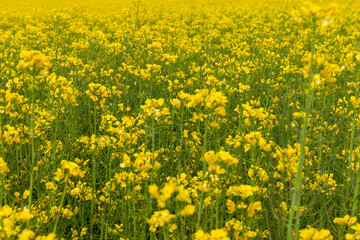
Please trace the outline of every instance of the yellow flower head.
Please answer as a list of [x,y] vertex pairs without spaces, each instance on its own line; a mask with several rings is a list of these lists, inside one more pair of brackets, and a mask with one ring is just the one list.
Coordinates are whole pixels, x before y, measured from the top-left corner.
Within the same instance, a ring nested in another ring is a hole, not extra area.
[[336,224],[341,225],[349,225],[349,226],[354,224],[355,222],[356,224],[357,218],[355,217],[350,218],[350,216],[348,215],[346,215],[342,218],[336,218],[332,221]]
[[0,174],[3,174],[4,175],[10,171],[8,167],[6,162],[4,161],[2,157],[0,157]]
[[190,205],[187,205],[181,210],[180,215],[183,216],[189,216],[194,214],[196,210],[194,205],[188,204]]
[[18,65],[17,64],[17,69],[24,69],[28,68],[33,69],[37,69],[42,70],[42,75],[47,75],[50,68],[52,68],[51,57],[43,54],[39,51],[33,50],[29,50],[31,51],[22,51],[20,54],[21,59]]
[[61,162],[61,167],[64,172],[68,172],[70,176],[78,177],[78,176],[82,178],[83,177],[85,176],[85,171],[82,171],[77,163],[69,161],[63,160]]
[[21,240],[30,240],[34,238],[35,237],[35,233],[33,231],[26,229],[25,229],[18,235],[18,239]]
[[303,240],[329,240],[333,239],[332,235],[331,235],[329,230],[323,229],[320,230],[320,231],[314,228],[308,228],[306,229],[300,230],[300,239]]

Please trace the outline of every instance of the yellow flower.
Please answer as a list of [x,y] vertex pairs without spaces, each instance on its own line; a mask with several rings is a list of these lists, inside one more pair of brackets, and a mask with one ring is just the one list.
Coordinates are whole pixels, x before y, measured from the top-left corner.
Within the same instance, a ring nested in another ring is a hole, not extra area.
[[284,202],[280,203],[280,205],[281,209],[285,212],[287,212],[288,209],[287,206],[286,202]]
[[255,209],[256,211],[260,211],[262,210],[261,203],[260,201],[256,201],[258,202],[250,203],[247,209],[247,214],[249,217],[253,217],[255,213]]
[[210,165],[214,165],[217,159],[217,157],[214,151],[209,151],[205,153],[204,156],[206,162]]
[[227,236],[227,232],[225,230],[221,229],[215,229],[217,230],[212,230],[210,233],[210,239],[213,240],[230,240],[229,236],[228,238]]
[[332,235],[331,235],[329,230],[323,229],[320,230],[320,231],[314,228],[308,228],[306,229],[300,230],[300,239],[303,240],[329,240],[333,239]]
[[243,234],[245,235],[245,239],[249,238],[253,238],[256,237],[257,233],[253,231],[247,231]]
[[47,182],[45,185],[46,189],[51,190],[56,190],[57,189],[56,185],[52,182]]
[[56,234],[54,233],[50,233],[49,235],[45,236],[38,236],[34,239],[37,240],[56,240]]
[[35,233],[33,231],[26,229],[25,229],[18,235],[18,239],[21,240],[29,240],[34,238],[35,237]]
[[189,100],[191,101],[188,103],[188,107],[195,107],[201,103],[203,103],[205,99],[205,97],[209,94],[209,90],[207,89],[202,89],[200,90],[199,89],[195,90],[196,94],[194,95],[190,95]]
[[360,99],[356,99],[356,97],[355,96],[351,96],[350,99],[350,101],[354,108],[356,108],[356,109],[360,107]]
[[171,224],[169,228],[169,232],[172,233],[178,228],[176,224]]
[[236,208],[236,206],[234,202],[232,200],[228,199],[226,203],[227,208],[229,213],[231,213],[235,212]]
[[18,217],[20,221],[21,220],[23,222],[25,222],[33,218],[34,216],[35,215],[31,214],[29,209],[25,208],[23,211],[18,213]]
[[358,223],[356,223],[356,225],[351,227],[351,229],[352,229],[360,233],[360,224]]
[[357,220],[357,218],[355,217],[350,218],[350,216],[348,215],[346,215],[342,218],[336,218],[332,221],[336,224],[341,225],[345,225],[345,224],[349,225],[349,226],[354,224]]
[[124,168],[132,166],[131,165],[131,161],[130,157],[126,154],[124,154],[123,157],[123,163],[120,164],[120,167]]
[[81,189],[78,187],[74,187],[76,188],[73,188],[70,192],[71,195],[78,196],[81,194]]
[[23,199],[27,199],[30,193],[30,191],[29,190],[25,190],[23,193]]
[[191,203],[191,199],[189,191],[182,186],[179,186],[178,191],[178,195],[176,196],[176,200],[179,201],[188,202],[186,203]]
[[160,190],[162,197],[163,195],[165,199],[166,199],[170,198],[172,194],[176,191],[176,183],[166,183],[164,187]]
[[238,159],[234,158],[230,153],[224,151],[220,151],[216,154],[219,159],[228,165],[233,165],[238,163]]
[[150,231],[156,231],[156,228],[164,226],[165,224],[171,222],[175,217],[175,215],[171,214],[170,213],[168,210],[159,210],[161,211],[156,211],[151,217],[151,218],[146,221],[150,224]]
[[73,215],[74,214],[70,209],[66,208],[65,208],[63,209],[62,210],[62,216],[65,218],[70,219]]
[[[84,226],[81,230],[80,237],[81,235],[81,237],[86,235],[87,231],[87,228],[85,227]],[[116,227],[121,230],[121,226],[117,224],[115,224]]]
[[227,191],[226,194],[228,196],[230,195],[239,196],[243,199],[245,199],[254,194],[253,187],[249,185],[242,185],[238,186],[230,186]]
[[13,210],[12,209],[10,206],[6,205],[4,205],[4,206],[0,208],[0,218],[3,217],[7,217],[11,215]]
[[322,8],[308,1],[306,1],[305,3],[304,1],[304,6],[303,10],[305,14],[311,16],[315,17],[320,13],[321,9]]
[[196,240],[210,240],[210,234],[206,233],[202,230],[199,230],[195,233],[194,238]]
[[237,206],[238,209],[243,209],[247,208],[247,206],[244,202],[240,202]]
[[221,229],[215,229],[210,232],[210,235],[209,233],[205,233],[203,230],[199,230],[195,233],[194,238],[196,240],[229,240],[231,239],[227,236],[227,232],[225,230]]
[[348,240],[356,240],[355,234],[351,234],[347,233],[345,236],[345,239]]
[[46,75],[51,67],[52,67],[51,58],[52,57],[47,56],[36,50],[31,50],[29,51],[21,51],[20,56],[22,59],[17,66],[17,69],[24,69],[28,68],[33,69],[40,69],[42,70],[41,74]]
[[61,168],[57,168],[57,172],[56,170],[54,179],[55,181],[59,181],[64,178],[64,172]]
[[5,174],[9,172],[10,171],[8,167],[6,162],[4,161],[2,157],[0,157],[0,173],[4,175]]
[[189,216],[194,214],[196,210],[194,205],[188,204],[190,205],[187,205],[181,210],[180,215],[185,216]]
[[61,167],[64,172],[67,170],[70,176],[78,177],[82,177],[81,178],[85,176],[85,171],[82,171],[77,163],[69,161],[63,160],[61,162]]
[[151,197],[154,198],[158,199],[160,195],[158,190],[158,186],[157,186],[154,184],[150,185],[149,185],[148,189]]

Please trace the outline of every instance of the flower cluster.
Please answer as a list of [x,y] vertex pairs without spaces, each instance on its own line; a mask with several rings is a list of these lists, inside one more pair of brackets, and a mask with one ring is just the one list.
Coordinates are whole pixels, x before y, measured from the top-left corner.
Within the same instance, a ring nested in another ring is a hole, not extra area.
[[52,58],[49,56],[47,56],[39,51],[35,50],[31,50],[29,51],[22,51],[20,55],[21,59],[17,66],[17,69],[30,69],[31,71],[36,70],[41,70],[41,74],[43,75],[47,75],[48,74],[50,69],[52,68],[53,64],[50,62]]

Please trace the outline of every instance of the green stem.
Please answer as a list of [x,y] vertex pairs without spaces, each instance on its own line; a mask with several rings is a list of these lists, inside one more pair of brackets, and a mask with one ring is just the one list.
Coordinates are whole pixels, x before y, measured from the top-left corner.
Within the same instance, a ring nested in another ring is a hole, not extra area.
[[[30,109],[31,107],[30,124],[30,128],[31,148],[31,158],[30,177],[29,195],[28,200],[28,207],[29,211],[31,211],[32,199],[33,195],[34,181],[35,158],[35,139],[34,122],[34,101],[35,103],[34,94],[34,89],[35,75],[33,75],[33,81],[30,85],[31,89],[30,90],[31,98],[31,102]],[[27,225],[30,224],[28,220]]]
[[[358,203],[358,198],[360,187],[360,179],[359,168],[356,173],[356,177],[354,193],[353,197],[352,206],[351,216],[356,216],[357,209]],[[352,160],[353,154],[353,145],[355,134],[356,125],[357,125],[355,118],[356,118],[355,110],[352,124],[351,128],[352,128],[351,134],[350,159],[350,172],[352,168],[353,167],[351,167],[353,159]],[[357,92],[358,84],[358,69],[359,71],[358,62],[356,59],[356,67],[354,75],[355,81],[356,82],[355,95],[356,99],[358,96],[358,90]],[[355,168],[357,167],[358,159],[354,159],[354,164],[353,164]],[[348,190],[351,187],[347,187]]]
[[[95,198],[96,180],[97,165],[96,162],[95,154],[97,150],[97,148],[95,145],[95,149],[93,154],[92,155],[92,189],[91,212],[92,218],[91,216],[90,231],[91,233],[90,238],[93,239],[94,221]],[[93,133],[94,131],[95,140],[96,142],[96,104],[94,104],[94,128]],[[96,144],[95,142],[94,144]]]
[[[308,80],[308,85],[307,83],[308,88],[311,92],[311,94],[307,94],[306,99],[306,107],[305,105],[306,114],[303,125],[301,129],[300,136],[300,158],[298,163],[296,176],[295,179],[294,189],[291,195],[291,202],[290,211],[287,228],[287,240],[292,240],[294,231],[293,225],[295,210],[296,208],[295,240],[299,239],[300,215],[300,200],[302,181],[302,173],[305,157],[305,149],[307,132],[309,117],[315,92],[315,90],[311,89],[311,85],[313,74],[313,70],[314,48],[314,43],[312,40],[311,45],[312,46],[311,57],[310,70]],[[315,18],[313,21],[313,36],[315,36],[316,24]]]
[[[202,155],[203,157],[206,152],[207,146],[207,139],[208,129],[207,131],[208,125],[208,119],[209,115],[207,114],[205,115],[207,116],[205,119],[205,126],[204,141],[202,151]],[[196,227],[196,230],[199,230],[200,226],[201,219],[201,215],[204,199],[204,192],[202,192],[198,211],[198,215]],[[205,179],[206,163],[204,159],[203,160],[203,169],[202,180],[202,184],[204,184]]]
[[[0,136],[1,152],[1,156],[4,161],[5,161],[5,154],[4,147],[3,132],[2,128],[3,124],[2,119],[2,113],[0,116]],[[4,185],[4,178],[0,173],[1,181],[1,187],[0,192],[1,190],[0,199],[0,206],[4,206],[3,205],[6,200],[4,197],[5,188]],[[4,199],[4,202],[3,201]]]
[[65,186],[61,197],[61,200],[59,208],[59,214],[58,212],[54,228],[53,233],[57,233],[56,232],[59,220],[63,206],[65,197],[67,191],[68,185],[68,175],[66,175],[66,177],[64,181],[65,182]]

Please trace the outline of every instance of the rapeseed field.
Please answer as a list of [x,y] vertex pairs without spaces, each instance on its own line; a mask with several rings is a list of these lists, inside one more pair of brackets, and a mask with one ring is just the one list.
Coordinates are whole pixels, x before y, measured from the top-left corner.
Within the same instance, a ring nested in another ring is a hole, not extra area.
[[322,1],[168,0],[58,0],[0,1],[0,239],[16,240],[107,239],[157,240],[164,239],[225,240],[269,239],[298,240],[360,239],[360,171],[360,65],[360,4],[356,1]]

